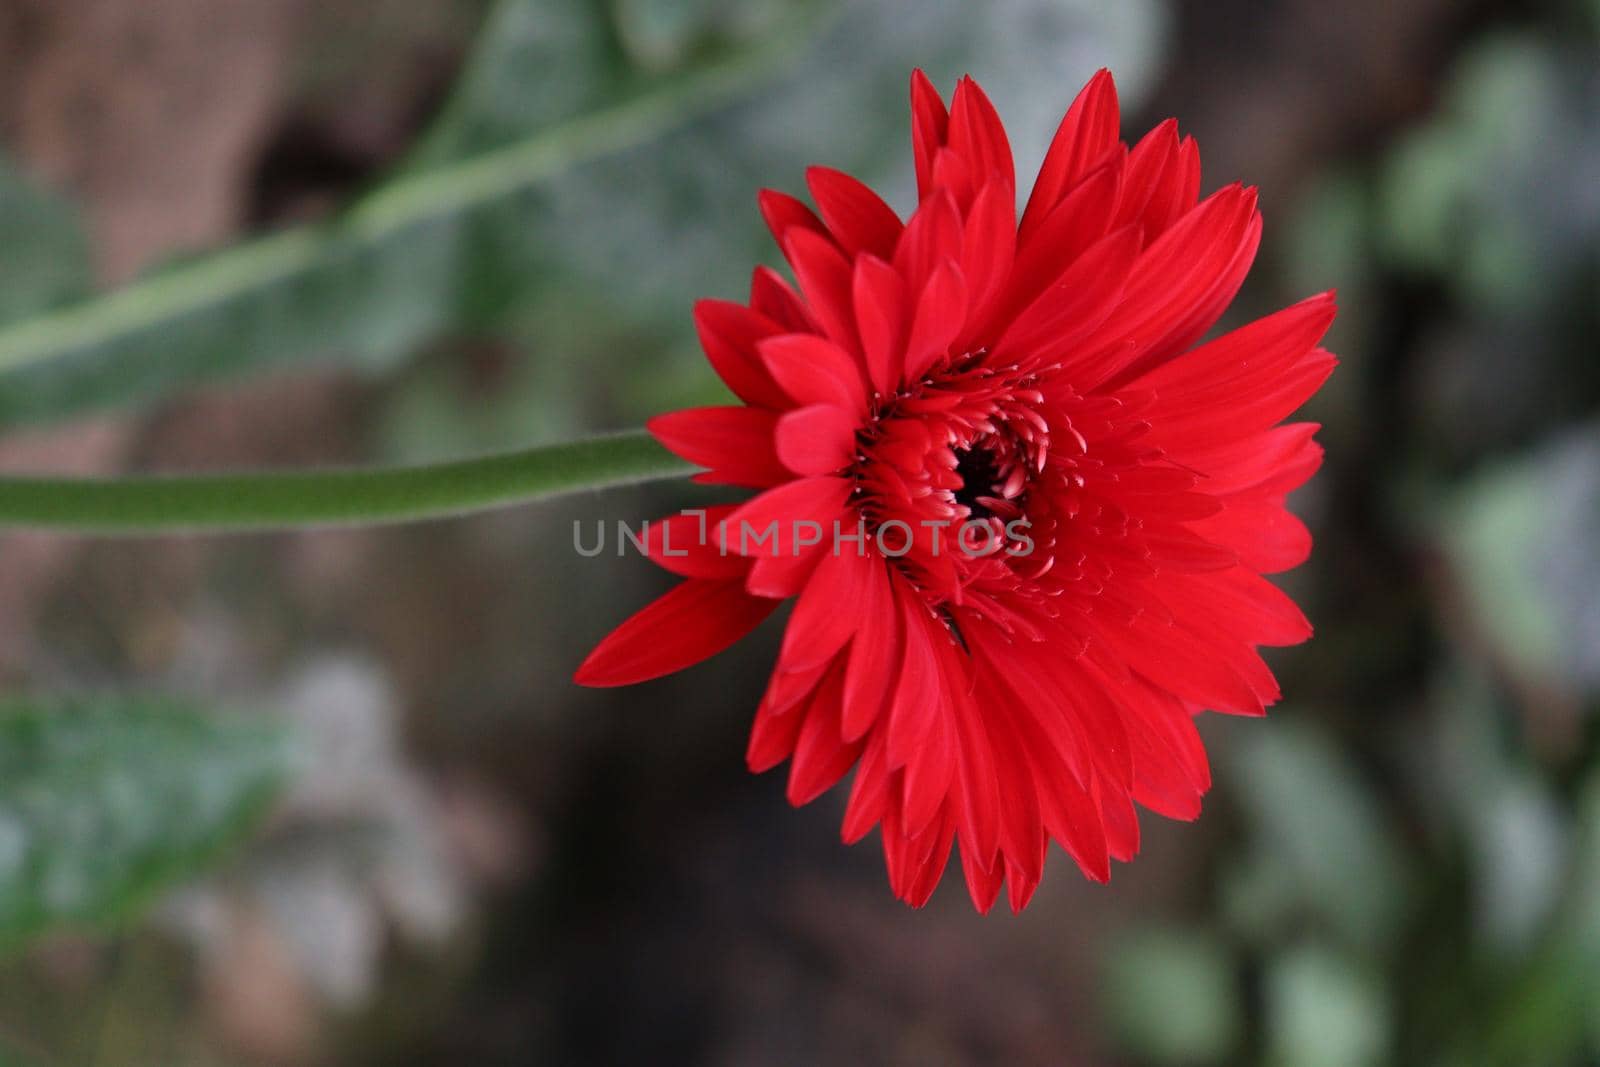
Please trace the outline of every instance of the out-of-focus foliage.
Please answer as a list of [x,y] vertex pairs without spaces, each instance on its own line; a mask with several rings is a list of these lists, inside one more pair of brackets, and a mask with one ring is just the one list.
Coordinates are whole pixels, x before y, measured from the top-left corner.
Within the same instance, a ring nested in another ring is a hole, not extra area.
[[[735,54],[725,66],[685,72],[609,108],[594,104],[580,115],[554,109],[567,122],[540,125],[494,153],[451,158],[379,189],[333,221],[289,231],[170,267],[141,283],[53,315],[16,324],[0,334],[0,422],[50,418],[92,406],[129,403],[168,390],[288,360],[333,357],[368,367],[390,366],[420,340],[504,305],[504,294],[548,261],[546,248],[525,238],[538,221],[528,192],[544,179],[587,159],[659,133],[746,82],[765,77],[774,57]],[[515,58],[531,74],[551,66],[519,51]],[[562,55],[562,40],[543,41],[552,56]]]
[[1570,690],[1600,691],[1600,599],[1594,587],[1570,580],[1572,575],[1600,575],[1600,428],[1590,426],[1573,431],[1523,457],[1495,465],[1463,485],[1441,523],[1454,563],[1489,640],[1522,671]]
[[13,699],[0,705],[0,945],[9,947],[61,926],[103,925],[122,919],[154,895],[202,869],[223,848],[249,832],[289,767],[290,750],[283,732],[244,720],[221,718],[162,700],[84,699],[38,703]]
[[1290,949],[1270,961],[1265,978],[1266,1023],[1268,1036],[1267,1062],[1284,1067],[1362,1067],[1387,1063],[1390,1038],[1387,1000],[1374,978],[1345,956],[1310,945]]
[[[592,312],[681,341],[689,284],[730,293],[743,284],[744,265],[766,253],[750,191],[763,182],[798,184],[803,164],[821,160],[870,174],[905,156],[905,71],[920,62],[950,80],[958,70],[993,69],[991,85],[1004,100],[1009,84],[1037,84],[1044,69],[1062,80],[1059,99],[1032,101],[1040,112],[1056,111],[1096,64],[1148,54],[1159,34],[1154,0],[1105,9],[1091,3],[1026,0],[1010,19],[992,20],[973,5],[770,3],[732,7],[635,2],[616,8],[580,0],[507,0],[496,9],[459,90],[407,168],[334,220],[179,264],[126,290],[0,332],[0,424],[51,418],[89,407],[119,404],[283,361],[329,357],[366,368],[387,368],[441,332],[546,322],[553,308]],[[659,402],[660,381],[632,373],[654,360],[612,352],[610,369]]]
[[1263,942],[1308,928],[1323,928],[1356,945],[1376,951],[1391,938],[1407,907],[1407,889],[1399,845],[1365,784],[1341,758],[1337,746],[1305,722],[1284,721],[1271,731],[1252,731],[1236,738],[1228,774],[1254,832],[1253,855],[1233,868],[1228,905],[1240,929]]
[[1222,1063],[1240,1038],[1242,1010],[1227,946],[1208,932],[1149,928],[1127,938],[1109,960],[1103,980],[1101,998],[1110,1032],[1127,1050],[1158,1064]]
[[1487,39],[1463,60],[1435,119],[1399,142],[1384,168],[1378,233],[1390,258],[1409,271],[1442,275],[1465,304],[1487,314],[1503,314],[1561,296],[1560,287],[1600,234],[1600,197],[1591,178],[1600,160],[1600,119],[1592,105],[1600,90],[1600,72],[1578,51],[1520,35]]
[[0,248],[6,251],[0,258],[0,325],[85,295],[89,288],[88,250],[86,238],[69,204],[41,190],[18,173],[10,161],[0,154]]

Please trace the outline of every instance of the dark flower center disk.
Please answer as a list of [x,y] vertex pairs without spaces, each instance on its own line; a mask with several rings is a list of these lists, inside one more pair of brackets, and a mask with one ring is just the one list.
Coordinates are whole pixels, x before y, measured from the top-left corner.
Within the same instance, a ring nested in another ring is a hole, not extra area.
[[992,498],[998,495],[1001,472],[997,458],[991,449],[980,445],[958,451],[956,473],[962,479],[962,486],[953,493],[956,502],[969,508],[973,519],[988,519],[993,513],[981,498]]

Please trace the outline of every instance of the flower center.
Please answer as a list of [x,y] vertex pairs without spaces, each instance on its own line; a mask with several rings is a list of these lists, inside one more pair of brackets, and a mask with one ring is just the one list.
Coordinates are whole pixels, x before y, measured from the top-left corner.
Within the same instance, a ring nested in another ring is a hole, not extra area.
[[999,469],[994,453],[987,448],[973,447],[958,452],[956,474],[962,481],[961,487],[954,492],[956,502],[968,508],[973,518],[987,518],[991,514],[984,500],[995,495]]
[[[1036,380],[1013,367],[991,368],[980,362],[979,354],[956,362],[878,407],[870,425],[857,436],[858,460],[850,469],[858,508],[879,548],[933,606],[964,603],[969,590],[980,597],[997,589],[1013,590],[1039,577],[1053,565],[1052,487],[1062,472],[1052,458],[1052,425],[1046,420]],[[1035,530],[1037,518],[1050,524],[1047,530]]]
[[969,518],[982,520],[997,518],[1006,521],[1021,515],[1028,481],[1025,456],[1016,443],[998,434],[987,434],[964,448],[955,450],[956,466],[955,473],[962,483],[952,494],[955,503],[967,509]]

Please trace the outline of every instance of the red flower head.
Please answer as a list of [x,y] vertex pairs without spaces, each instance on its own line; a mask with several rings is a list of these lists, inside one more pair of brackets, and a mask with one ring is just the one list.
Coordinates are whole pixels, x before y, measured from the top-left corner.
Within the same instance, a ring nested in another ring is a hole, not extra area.
[[848,843],[880,826],[892,891],[917,907],[930,898],[956,842],[973,902],[987,911],[1006,882],[1013,909],[1023,908],[1038,884],[1052,837],[1096,881],[1139,848],[1135,803],[1173,818],[1193,819],[1211,779],[1194,717],[1202,709],[1259,716],[1280,694],[1256,647],[1300,643],[1312,630],[1293,602],[1261,576],[1302,563],[1311,539],[1283,502],[1320,464],[1313,423],[1277,425],[1318,389],[1337,361],[1317,345],[1336,314],[1332,294],[1319,295],[1196,347],[1233,299],[1253,260],[1262,227],[1254,189],[1231,184],[1201,201],[1198,149],[1169,119],[1131,148],[1121,142],[1113,79],[1103,70],[1078,95],[1056,133],[1019,223],[1011,151],[997,113],[975,81],[962,80],[948,109],[924,74],[913,74],[911,98],[919,204],[907,223],[858,180],[822,167],[806,174],[817,212],[783,193],[763,191],[759,205],[798,282],[757,267],[748,305],[704,300],[695,315],[706,357],[743,404],[664,414],[649,425],[666,448],[708,469],[698,480],[761,490],[746,503],[672,517],[651,529],[649,555],[687,580],[620,626],[595,649],[576,675],[583,685],[623,685],[679,670],[730,646],[788,597],[797,598],[747,752],[756,772],[790,759],[788,799],[806,804],[855,769],[842,829]]

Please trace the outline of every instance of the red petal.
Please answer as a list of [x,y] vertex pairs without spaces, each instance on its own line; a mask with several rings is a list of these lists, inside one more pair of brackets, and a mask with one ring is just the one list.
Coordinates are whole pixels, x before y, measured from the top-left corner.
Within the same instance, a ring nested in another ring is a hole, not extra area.
[[1106,153],[1118,144],[1120,113],[1114,82],[1109,71],[1102,68],[1087,84],[1068,109],[1046,154],[1020,225],[1021,242],[1027,243],[1032,231]]
[[894,211],[866,185],[845,173],[828,168],[813,166],[806,171],[807,184],[829,230],[847,255],[852,258],[864,252],[886,258],[892,255],[904,226]]
[[1004,866],[993,862],[987,868],[979,861],[977,851],[968,838],[963,834],[960,844],[960,856],[964,875],[970,898],[979,914],[987,914],[994,904],[1004,880]]
[[902,899],[910,906],[919,909],[925,905],[941,880],[948,862],[955,835],[955,822],[947,813],[942,816],[938,826],[922,831],[932,846],[921,859]]
[[952,261],[946,260],[936,268],[921,291],[907,344],[904,375],[907,382],[918,380],[940,359],[949,354],[950,347],[960,334],[967,318],[967,290],[960,268]]
[[740,580],[688,579],[622,623],[591,652],[575,674],[575,682],[584,686],[609,687],[632,684],[669,674],[695,664],[723,650],[755,628],[775,607],[777,602],[747,595]]
[[909,292],[918,294],[938,266],[947,260],[958,260],[961,253],[963,233],[960,212],[950,194],[937,191],[922,203],[912,217],[894,255],[893,266],[905,280]]
[[790,707],[780,709],[763,700],[756,713],[746,751],[747,768],[753,773],[762,773],[780,764],[793,754],[797,738],[806,717],[804,712]]
[[1250,644],[1282,647],[1298,644],[1312,636],[1312,626],[1298,607],[1284,592],[1263,577],[1243,567],[1213,574],[1164,576],[1161,582],[1153,584],[1152,590],[1177,616],[1204,613],[1227,620],[1227,630]]
[[667,570],[685,577],[708,578],[743,578],[750,568],[748,559],[720,549],[716,541],[716,530],[720,524],[738,505],[718,505],[694,511],[687,511],[649,524],[646,536],[646,554],[652,561]]
[[833,661],[826,661],[809,668],[791,671],[783,670],[781,665],[772,672],[761,706],[776,714],[783,714],[798,707],[812,696],[824,676],[833,665]]
[[1101,326],[1102,343],[1107,349],[1129,340],[1136,346],[1120,357],[1082,365],[1076,370],[1080,391],[1107,381],[1126,381],[1196,339],[1223,310],[1248,268],[1260,235],[1255,190],[1234,185],[1218,192],[1185,216],[1144,251],[1131,270],[1119,309]]
[[770,408],[787,408],[786,398],[756,357],[756,344],[762,339],[785,331],[783,327],[765,316],[742,305],[721,300],[700,300],[694,306],[694,320],[703,350],[716,373],[739,398],[752,405]]
[[1118,196],[1121,165],[1119,161],[1096,169],[1059,203],[1043,221],[1032,240],[1018,250],[1004,298],[995,316],[995,321],[1008,323],[1091,247],[1105,235]]
[[731,514],[718,534],[719,542],[738,554],[760,559],[773,558],[795,559],[806,552],[831,543],[833,522],[844,518],[844,506],[853,486],[848,480],[836,477],[810,477],[791,481],[761,494],[742,504]]
[[776,449],[781,460],[794,472],[801,475],[825,475],[840,471],[855,462],[857,420],[850,412],[831,404],[817,404],[790,412],[779,419],[776,434]]
[[916,754],[927,749],[925,742],[941,715],[939,687],[941,676],[922,614],[925,610],[916,594],[899,579],[895,582],[894,603],[901,615],[899,630],[902,636],[902,665],[891,696],[887,727],[888,739],[887,760],[890,770],[902,769]]
[[1261,574],[1279,573],[1298,566],[1309,557],[1313,539],[1304,524],[1284,507],[1280,499],[1227,498],[1223,511],[1216,516],[1193,523],[1192,527],[1198,534],[1234,550],[1243,565]]
[[761,264],[752,271],[750,294],[750,308],[778,324],[784,332],[819,332],[821,328],[805,307],[803,302],[787,281],[770,267]]
[[889,794],[889,776],[884,763],[884,731],[877,731],[869,739],[857,766],[841,827],[841,839],[846,844],[852,844],[864,837],[883,817]]
[[858,361],[838,346],[813,334],[797,333],[780,335],[763,340],[758,349],[762,363],[782,389],[800,405],[831,404],[851,412],[866,412],[867,394]]
[[[1121,185],[1121,194],[1111,229],[1144,221],[1144,213],[1167,171],[1176,165],[1179,149],[1176,119],[1169,118],[1148,132],[1130,152]],[[1144,227],[1147,244],[1155,238],[1149,227]]]
[[776,455],[774,440],[777,417],[774,413],[760,409],[740,407],[708,407],[689,409],[655,416],[646,422],[647,429],[665,447],[686,460],[709,468],[710,482],[764,488],[789,480],[791,476]]
[[[1097,781],[1094,795],[1100,810],[1100,820],[1103,826],[1109,857],[1125,862],[1131,861],[1138,851],[1140,842],[1140,829],[1136,810],[1129,795],[1122,790]],[[1109,880],[1109,863],[1106,879]]]
[[948,713],[941,709],[936,712],[923,743],[904,765],[902,787],[902,820],[905,831],[914,834],[921,833],[944,807],[956,769],[956,734]]
[[861,743],[847,744],[842,742],[839,731],[840,704],[842,687],[842,670],[836,665],[825,678],[804,715],[805,719],[795,745],[786,795],[792,805],[799,806],[810,802],[838,782],[855,763],[863,747]]
[[860,623],[850,648],[841,729],[845,740],[852,741],[864,735],[879,719],[893,690],[896,670],[902,657],[898,607],[894,604],[891,583],[883,561],[869,558],[870,567],[860,604]]
[[855,316],[871,385],[875,393],[881,396],[890,394],[897,388],[903,368],[903,348],[909,313],[904,285],[898,273],[885,261],[869,255],[857,258],[852,288]]
[[941,96],[921,69],[913,70],[911,82],[912,140],[918,188],[918,202],[925,199],[933,187],[933,162],[936,151],[945,143],[948,127],[949,117]]
[[798,595],[804,588],[820,558],[821,548],[811,547],[794,556],[763,555],[755,559],[746,581],[746,589],[753,595],[782,599]]
[[1203,651],[1203,643],[1194,632],[1153,622],[1141,616],[1130,628],[1108,623],[1098,629],[1098,636],[1108,649],[1130,668],[1160,687],[1191,703],[1220,712],[1256,716],[1264,714],[1263,704],[1254,691],[1231,665]]
[[1213,449],[1258,433],[1278,422],[1307,398],[1331,369],[1331,358],[1317,358],[1315,346],[1332,323],[1336,310],[1332,293],[1325,293],[1259,319],[1143,374],[1129,382],[1129,388],[1155,391],[1150,417],[1156,436],[1190,451]]
[[975,327],[985,321],[1004,292],[1010,275],[1015,247],[1015,194],[1011,185],[992,179],[976,197],[966,219],[960,265],[968,290],[969,320]]
[[1015,178],[1011,147],[996,109],[978,84],[968,76],[958,82],[952,101],[948,132],[948,147],[965,160],[980,185],[996,179],[1010,190],[1009,197],[1014,198]]
[[959,210],[964,212],[975,194],[983,175],[975,169],[968,159],[948,146],[939,150],[934,159],[933,185],[938,192],[949,197]]
[[1204,473],[1206,491],[1223,495],[1256,488],[1268,482],[1277,487],[1286,475],[1295,478],[1283,491],[1299,486],[1320,463],[1321,449],[1312,436],[1322,427],[1316,423],[1291,423],[1212,445],[1196,447],[1181,439],[1171,442],[1185,466]]
[[1128,227],[1107,235],[1081,256],[1013,321],[994,347],[994,359],[1001,363],[1020,360],[1042,362],[1056,357],[1083,341],[1120,305],[1129,270],[1137,258],[1140,236],[1137,227]]
[[942,669],[943,683],[956,729],[958,818],[964,844],[972,845],[974,862],[983,867],[992,866],[999,846],[999,818],[998,769],[982,715],[969,694],[966,675],[953,645],[945,640],[936,653]]
[[825,238],[829,237],[828,229],[812,210],[797,198],[777,190],[763,188],[758,194],[758,206],[770,232],[780,248],[785,247],[790,229],[797,228],[817,234]]
[[836,553],[831,545],[822,554],[815,570],[798,599],[786,629],[779,657],[780,664],[784,670],[800,670],[830,659],[845,646],[860,625],[859,608],[874,577],[874,569],[883,566],[880,559],[859,556],[847,546]]
[[810,313],[830,339],[849,352],[855,353],[859,347],[854,325],[851,291],[852,270],[849,263],[830,239],[807,230],[792,228],[783,246],[785,256],[793,267]]
[[1148,242],[1156,238],[1196,205],[1200,184],[1200,163],[1197,145],[1193,137],[1184,137],[1179,143],[1175,155],[1157,179],[1142,215]]
[[987,709],[985,723],[995,759],[1001,848],[1008,861],[1008,877],[1014,895],[1037,885],[1042,873],[1046,843],[1030,755],[1019,736],[1014,722],[1017,710],[1015,706],[998,705]]

